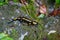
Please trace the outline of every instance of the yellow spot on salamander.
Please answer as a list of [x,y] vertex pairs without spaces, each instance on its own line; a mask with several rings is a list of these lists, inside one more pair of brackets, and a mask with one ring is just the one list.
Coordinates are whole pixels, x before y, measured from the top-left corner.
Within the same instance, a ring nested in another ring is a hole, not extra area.
[[25,20],[31,22],[29,19],[23,18]]
[[30,22],[29,24],[31,24]]
[[33,22],[33,24],[38,24],[35,22]]
[[15,21],[17,18],[14,18]]
[[20,19],[22,18],[17,18]]

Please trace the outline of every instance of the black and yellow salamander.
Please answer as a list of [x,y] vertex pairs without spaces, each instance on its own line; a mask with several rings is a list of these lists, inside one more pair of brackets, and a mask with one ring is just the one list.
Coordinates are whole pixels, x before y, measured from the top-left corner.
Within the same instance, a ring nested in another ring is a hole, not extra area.
[[25,17],[19,17],[12,19],[12,21],[8,23],[10,23],[14,21],[19,21],[21,23],[26,23],[28,25],[37,25],[39,23],[37,22]]

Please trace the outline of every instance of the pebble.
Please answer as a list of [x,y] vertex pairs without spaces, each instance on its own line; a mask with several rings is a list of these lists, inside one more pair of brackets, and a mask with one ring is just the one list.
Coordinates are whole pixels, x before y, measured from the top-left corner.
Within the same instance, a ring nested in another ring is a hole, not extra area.
[[14,19],[14,16],[10,17],[13,19]]
[[6,17],[2,17],[2,20],[6,19],[4,18]]
[[57,31],[53,30],[50,30],[48,33],[49,36],[51,33],[55,33]]
[[17,13],[21,13],[20,12],[17,8],[16,11]]
[[19,40],[23,40],[26,35],[28,35],[28,32],[24,33],[26,34],[21,34],[21,38],[20,36]]

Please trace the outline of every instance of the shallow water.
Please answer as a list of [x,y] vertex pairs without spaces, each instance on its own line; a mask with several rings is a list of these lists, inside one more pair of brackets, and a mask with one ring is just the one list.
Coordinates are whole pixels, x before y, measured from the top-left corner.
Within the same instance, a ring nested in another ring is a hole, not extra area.
[[[52,17],[48,17],[44,19],[43,18],[41,25],[43,22],[43,31],[41,28],[40,31],[37,25],[37,27],[29,26],[22,25],[19,21],[15,21],[10,24],[7,23],[10,21],[10,20],[19,16],[25,16],[29,18],[29,16],[23,12],[22,11],[19,6],[13,5],[2,5],[4,6],[0,6],[0,32],[5,32],[3,33],[9,34],[9,36],[13,38],[15,40],[23,40],[24,37],[24,40],[26,40],[28,39],[26,38],[30,38],[27,40],[35,40],[40,40],[40,37],[41,39],[45,40],[44,37],[46,40],[48,40],[50,39],[47,39],[48,37],[47,38],[46,38],[46,34],[46,32],[49,36],[50,35],[49,32],[51,33],[52,29],[53,30],[55,31],[56,29],[56,32],[60,34],[60,16]],[[41,38],[42,37],[38,35],[42,35],[43,37],[43,38]],[[41,32],[42,30],[42,34]],[[40,24],[39,23],[39,25],[40,25]],[[27,36],[27,34],[28,34],[28,35]],[[22,36],[23,36],[23,37],[22,38]]]

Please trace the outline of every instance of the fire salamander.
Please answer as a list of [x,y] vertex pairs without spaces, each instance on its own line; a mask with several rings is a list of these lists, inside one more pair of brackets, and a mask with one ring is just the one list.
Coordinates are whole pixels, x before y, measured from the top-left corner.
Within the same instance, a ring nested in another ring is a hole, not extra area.
[[20,17],[12,19],[12,21],[8,23],[10,23],[14,21],[19,21],[21,23],[25,23],[29,26],[30,25],[37,25],[39,23],[35,21],[33,21],[25,17]]

